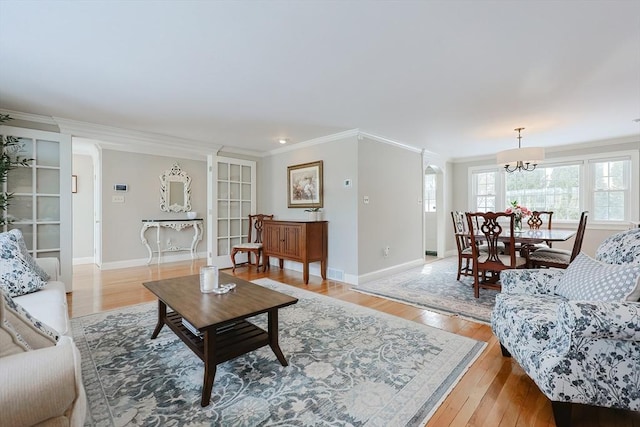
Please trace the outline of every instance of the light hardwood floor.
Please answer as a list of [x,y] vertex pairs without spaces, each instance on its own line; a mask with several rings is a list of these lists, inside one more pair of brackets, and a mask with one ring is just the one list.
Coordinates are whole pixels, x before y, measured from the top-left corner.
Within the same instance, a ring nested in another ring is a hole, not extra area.
[[[349,285],[312,276],[308,285],[304,285],[301,273],[272,267],[267,273],[257,273],[254,267],[238,267],[235,272],[236,276],[249,281],[265,277],[297,287],[371,308],[410,320],[461,335],[488,342],[488,346],[452,391],[427,424],[428,427],[452,426],[530,426],[535,427],[554,426],[551,405],[515,361],[502,357],[499,345],[489,326],[436,313],[388,300],[351,291]],[[92,265],[75,265],[73,274],[74,292],[68,296],[70,316],[76,317],[155,300],[154,296],[142,286],[143,282],[165,278],[196,274],[205,261],[197,260],[115,270],[101,271]],[[635,412],[589,407],[574,408],[573,425],[581,427],[609,426],[613,427],[640,426],[640,414]],[[232,275],[231,269],[223,271]]]

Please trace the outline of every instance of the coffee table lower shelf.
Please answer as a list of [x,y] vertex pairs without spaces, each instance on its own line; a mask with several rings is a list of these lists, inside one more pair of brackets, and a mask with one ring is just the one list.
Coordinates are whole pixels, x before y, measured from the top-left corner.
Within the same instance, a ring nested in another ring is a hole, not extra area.
[[[267,332],[244,319],[221,326],[215,330],[214,339],[214,350],[213,358],[208,362],[219,364],[264,346],[269,345],[269,337]],[[175,312],[168,312],[166,316],[166,323],[183,342],[202,360],[206,363],[205,356],[205,342],[204,333],[202,337],[195,335],[184,326],[182,322],[182,316]]]

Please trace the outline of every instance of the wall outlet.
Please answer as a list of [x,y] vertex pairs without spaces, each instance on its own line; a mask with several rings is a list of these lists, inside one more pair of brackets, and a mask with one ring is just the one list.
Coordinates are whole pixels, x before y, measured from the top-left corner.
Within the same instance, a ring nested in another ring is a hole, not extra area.
[[112,203],[124,203],[125,201],[125,196],[123,195],[113,195],[112,198]]
[[391,247],[387,246],[383,249],[383,254],[386,259],[389,256],[390,252],[390,248]]

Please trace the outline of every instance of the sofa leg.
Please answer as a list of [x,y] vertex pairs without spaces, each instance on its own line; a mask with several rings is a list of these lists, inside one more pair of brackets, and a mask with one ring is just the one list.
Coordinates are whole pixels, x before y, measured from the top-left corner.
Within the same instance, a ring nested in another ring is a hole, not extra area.
[[551,401],[556,427],[570,427],[571,423],[571,417],[572,403],[568,402],[563,402]]
[[503,358],[504,357],[511,357],[511,353],[500,343],[500,346]]

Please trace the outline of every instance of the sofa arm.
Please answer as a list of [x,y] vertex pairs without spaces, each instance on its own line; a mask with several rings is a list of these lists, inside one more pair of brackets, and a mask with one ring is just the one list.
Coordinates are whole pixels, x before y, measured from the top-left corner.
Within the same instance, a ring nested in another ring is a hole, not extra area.
[[59,272],[60,270],[60,266],[59,261],[57,257],[44,257],[42,258],[35,258],[37,264],[50,276],[49,280],[54,281],[58,281],[60,276]]
[[500,275],[501,289],[501,293],[514,294],[520,293],[535,294],[553,294],[561,277],[564,273],[564,270],[558,269],[511,269],[501,271]]
[[63,417],[69,420],[72,425],[83,425],[86,412],[86,398],[81,378],[79,353],[70,337],[62,336],[56,346],[31,351],[0,358],[0,376],[3,382],[0,392],[0,411],[3,425],[28,426]]
[[640,303],[623,301],[617,302],[587,301],[563,301],[558,308],[558,330],[562,333],[566,333],[574,337],[580,337],[623,340],[632,341],[640,341]]

